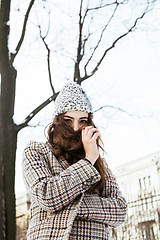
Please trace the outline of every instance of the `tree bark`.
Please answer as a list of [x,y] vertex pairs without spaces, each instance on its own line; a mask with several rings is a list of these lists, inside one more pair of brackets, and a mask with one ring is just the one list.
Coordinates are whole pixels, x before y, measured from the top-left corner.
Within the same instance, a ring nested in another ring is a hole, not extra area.
[[12,119],[14,114],[14,110],[15,88],[16,70],[6,62],[3,66],[1,70],[1,85],[0,108],[0,170],[1,174],[0,193],[0,239],[6,239],[11,240],[9,239],[15,240],[15,232],[16,228],[15,221],[15,193],[14,189],[15,167],[16,144],[17,142],[17,129],[15,124],[14,124]]
[[[10,240],[10,239],[14,240],[15,232],[15,197],[14,188],[15,166],[16,145],[17,141],[17,130],[16,126],[13,122],[14,109],[15,89],[16,72],[13,67],[9,65],[7,61],[3,65],[1,69],[1,85],[0,108],[0,171],[1,175],[0,192],[0,239],[6,239]],[[3,238],[1,237],[3,233]]]
[[16,152],[17,138],[17,134],[12,123],[8,124],[7,122],[7,124],[3,124],[2,129],[3,127],[3,131],[1,131],[0,138],[3,137],[3,145],[1,145],[1,150],[0,155],[1,161],[0,166],[1,164],[0,171],[1,173],[0,178],[1,176],[0,183],[0,239],[3,240],[15,240],[16,238],[16,223],[15,202],[15,191],[14,187],[15,183],[14,184],[15,178],[15,158]]
[[17,73],[10,61],[10,56],[8,48],[8,44],[9,26],[8,26],[10,7],[10,0],[1,0],[0,19],[0,64],[1,82],[0,105],[0,239],[5,240],[16,240],[16,229],[15,206],[15,193],[14,189],[15,173],[15,159],[17,139],[17,130],[16,126],[13,121],[15,97],[15,89],[16,77]]

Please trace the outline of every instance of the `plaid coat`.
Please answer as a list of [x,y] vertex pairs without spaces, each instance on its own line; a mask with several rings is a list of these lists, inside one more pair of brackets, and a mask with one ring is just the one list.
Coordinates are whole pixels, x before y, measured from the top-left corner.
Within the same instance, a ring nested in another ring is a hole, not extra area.
[[82,240],[97,239],[95,240],[109,239],[107,229],[108,226],[116,227],[117,226],[124,222],[127,209],[127,205],[125,200],[122,196],[115,179],[107,166],[107,172],[108,178],[105,186],[101,194],[93,194],[88,191],[91,186],[100,180],[100,175],[94,166],[88,162],[82,159],[70,166],[64,158],[57,160],[52,151],[48,143],[44,143],[30,142],[24,152],[23,168],[24,178],[30,194],[32,201],[30,209],[30,213],[29,226],[27,234],[27,240],[35,240],[39,239],[44,240],[54,239],[61,240]]

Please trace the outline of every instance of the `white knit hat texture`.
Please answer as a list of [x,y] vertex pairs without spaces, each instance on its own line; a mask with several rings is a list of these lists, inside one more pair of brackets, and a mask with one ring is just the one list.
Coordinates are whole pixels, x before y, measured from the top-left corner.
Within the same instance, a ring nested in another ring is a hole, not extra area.
[[80,85],[75,82],[70,82],[64,85],[64,86],[57,97],[55,101],[55,108],[54,117],[60,114],[64,113],[68,111],[81,111],[93,114],[91,102],[90,101],[86,94]]

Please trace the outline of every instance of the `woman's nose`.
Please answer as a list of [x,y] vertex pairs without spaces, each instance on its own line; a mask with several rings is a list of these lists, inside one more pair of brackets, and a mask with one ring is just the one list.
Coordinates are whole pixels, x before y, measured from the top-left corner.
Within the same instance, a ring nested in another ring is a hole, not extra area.
[[79,130],[79,126],[78,122],[74,122],[73,125],[73,129],[74,131],[78,131]]

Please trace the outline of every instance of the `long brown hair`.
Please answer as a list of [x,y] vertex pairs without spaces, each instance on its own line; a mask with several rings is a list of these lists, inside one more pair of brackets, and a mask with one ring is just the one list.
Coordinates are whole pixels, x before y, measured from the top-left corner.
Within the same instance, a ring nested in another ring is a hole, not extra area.
[[[59,114],[61,115],[56,116],[54,120],[50,125],[48,131],[48,141],[51,145],[53,147],[53,151],[57,159],[62,156],[67,160],[70,165],[85,157],[85,150],[84,150],[81,138],[81,133],[82,129],[79,130],[75,132],[64,119],[64,114]],[[94,192],[97,188],[100,192],[101,191],[105,183],[106,177],[106,170],[104,164],[104,160],[102,159],[100,155],[99,156],[99,157],[95,163],[94,166],[97,170],[101,176],[101,180],[91,188]],[[89,114],[87,123],[86,124],[85,122],[83,127],[90,125],[94,126],[95,127],[94,123],[93,123],[91,115]],[[104,151],[102,145],[103,144],[100,138],[98,138],[97,141],[97,146],[103,150],[101,151]]]

